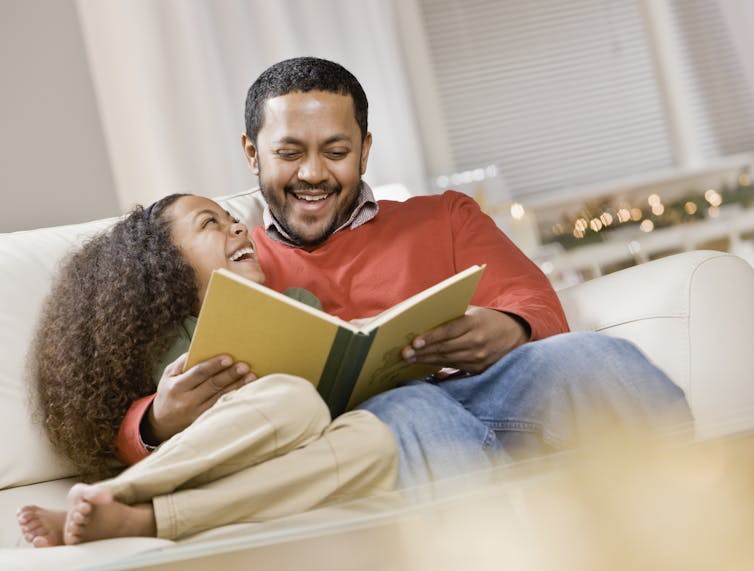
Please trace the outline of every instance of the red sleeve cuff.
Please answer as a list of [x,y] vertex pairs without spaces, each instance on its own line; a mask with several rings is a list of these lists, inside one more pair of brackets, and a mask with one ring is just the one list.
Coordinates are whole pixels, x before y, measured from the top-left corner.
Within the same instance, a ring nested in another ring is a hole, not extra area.
[[137,400],[130,406],[120,426],[116,441],[116,458],[121,462],[127,465],[132,465],[148,456],[150,452],[145,446],[140,433],[140,426],[143,419],[156,395],[156,393]]

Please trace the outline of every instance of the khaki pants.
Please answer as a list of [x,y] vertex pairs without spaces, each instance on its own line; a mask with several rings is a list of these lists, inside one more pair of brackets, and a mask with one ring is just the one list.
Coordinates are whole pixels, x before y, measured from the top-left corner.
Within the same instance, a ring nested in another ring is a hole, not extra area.
[[260,521],[304,511],[328,503],[359,497],[394,488],[397,471],[397,446],[391,431],[372,414],[362,410],[345,413],[331,422],[329,411],[310,382],[288,375],[268,375],[224,396],[189,427],[164,443],[148,457],[103,484],[111,490],[116,500],[129,504],[153,501],[158,537],[175,539],[225,524],[247,521]]

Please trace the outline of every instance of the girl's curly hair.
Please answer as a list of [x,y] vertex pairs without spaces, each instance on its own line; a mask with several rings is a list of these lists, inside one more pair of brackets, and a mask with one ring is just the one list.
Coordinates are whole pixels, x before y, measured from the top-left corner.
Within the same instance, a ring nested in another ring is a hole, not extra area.
[[86,479],[102,478],[113,474],[117,432],[127,410],[133,401],[155,391],[156,364],[175,339],[181,323],[189,316],[198,313],[199,301],[195,273],[171,239],[171,221],[164,211],[183,194],[173,194],[145,208],[138,206],[106,232],[94,237],[70,257],[63,266],[43,309],[31,354],[40,410],[46,431],[55,448],[70,459]]

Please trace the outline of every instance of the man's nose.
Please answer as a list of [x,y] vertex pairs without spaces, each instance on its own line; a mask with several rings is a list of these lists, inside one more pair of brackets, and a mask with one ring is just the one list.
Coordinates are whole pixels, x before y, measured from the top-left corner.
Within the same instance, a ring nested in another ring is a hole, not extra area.
[[299,165],[298,174],[298,179],[311,183],[316,183],[324,181],[327,177],[326,169],[321,158],[318,154],[313,153],[302,160]]

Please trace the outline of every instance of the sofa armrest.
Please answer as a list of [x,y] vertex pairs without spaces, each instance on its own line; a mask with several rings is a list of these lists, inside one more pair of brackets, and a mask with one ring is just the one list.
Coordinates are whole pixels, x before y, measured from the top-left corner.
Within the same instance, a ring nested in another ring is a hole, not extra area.
[[754,426],[754,303],[754,269],[742,259],[730,254],[710,251],[694,251],[671,256],[633,267],[564,289],[558,292],[572,330],[593,330],[632,341],[685,391],[696,420],[698,434],[703,437],[733,432]]

